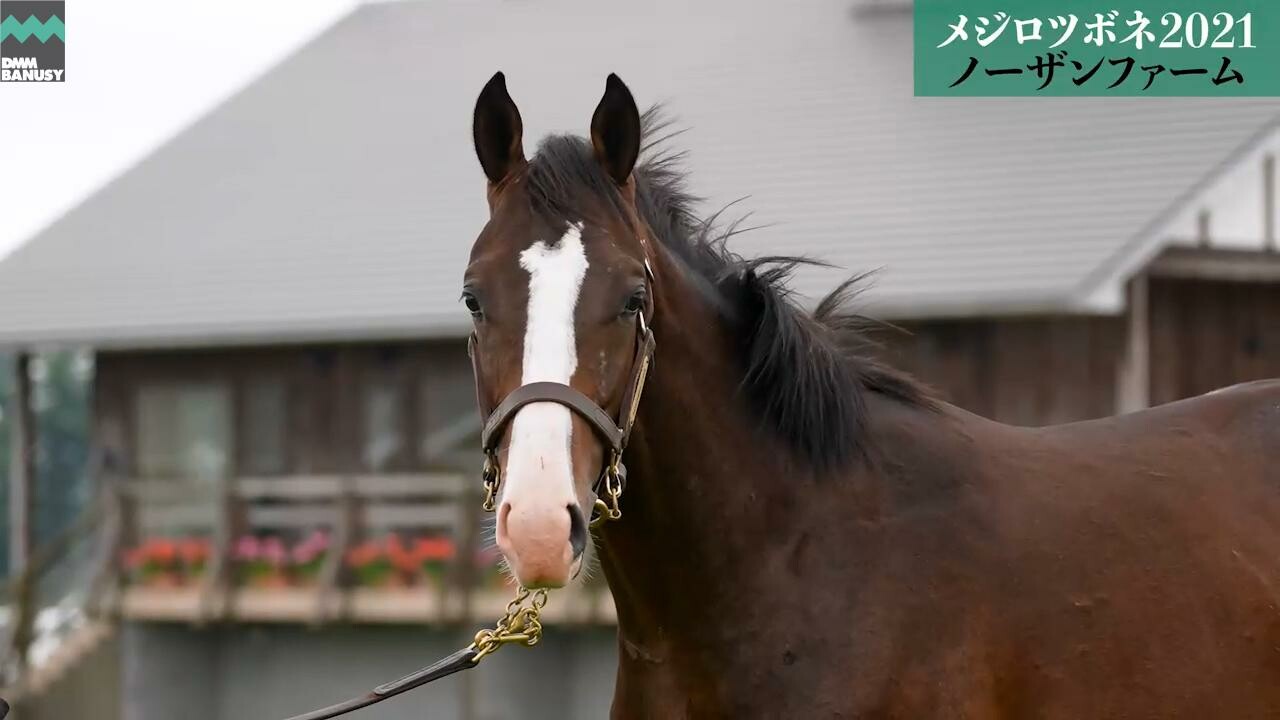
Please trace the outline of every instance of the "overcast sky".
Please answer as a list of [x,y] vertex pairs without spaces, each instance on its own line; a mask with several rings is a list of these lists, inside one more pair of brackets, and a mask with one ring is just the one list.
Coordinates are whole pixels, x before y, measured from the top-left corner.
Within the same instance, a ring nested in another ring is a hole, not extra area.
[[110,0],[66,0],[67,78],[65,83],[0,83],[0,258],[98,188],[346,13],[358,0]]

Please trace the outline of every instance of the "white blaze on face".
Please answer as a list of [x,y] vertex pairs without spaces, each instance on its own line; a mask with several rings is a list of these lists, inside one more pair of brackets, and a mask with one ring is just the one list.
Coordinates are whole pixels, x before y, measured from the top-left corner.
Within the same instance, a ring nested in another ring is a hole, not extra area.
[[[581,238],[582,224],[573,224],[556,245],[537,242],[520,254],[520,266],[529,273],[527,320],[523,352],[522,384],[547,381],[569,384],[577,365],[577,352],[574,328],[575,309],[588,264]],[[553,402],[536,402],[519,410],[513,420],[508,458],[506,497],[517,511],[558,510],[575,501],[570,450],[572,420],[569,408]]]

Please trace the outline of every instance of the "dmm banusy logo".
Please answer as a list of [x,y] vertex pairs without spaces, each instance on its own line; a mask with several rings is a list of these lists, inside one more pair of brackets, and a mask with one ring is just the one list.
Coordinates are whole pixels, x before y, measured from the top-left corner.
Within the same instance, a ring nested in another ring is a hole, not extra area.
[[0,0],[0,82],[65,82],[65,2],[61,0]]

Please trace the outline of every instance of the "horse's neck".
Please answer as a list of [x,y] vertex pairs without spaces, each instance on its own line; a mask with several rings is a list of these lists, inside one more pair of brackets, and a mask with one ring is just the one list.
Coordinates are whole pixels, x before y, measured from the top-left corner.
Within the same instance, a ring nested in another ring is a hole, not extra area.
[[619,522],[606,525],[603,552],[607,575],[617,604],[622,640],[644,648],[640,653],[662,654],[674,637],[696,632],[718,634],[717,619],[730,620],[729,608],[740,599],[731,593],[754,582],[762,543],[786,528],[785,509],[794,505],[793,495],[810,483],[782,478],[786,454],[734,392],[741,377],[737,359],[729,356],[731,344],[712,318],[690,317],[685,313],[678,328],[668,321],[659,330],[656,360],[626,460],[630,472]]

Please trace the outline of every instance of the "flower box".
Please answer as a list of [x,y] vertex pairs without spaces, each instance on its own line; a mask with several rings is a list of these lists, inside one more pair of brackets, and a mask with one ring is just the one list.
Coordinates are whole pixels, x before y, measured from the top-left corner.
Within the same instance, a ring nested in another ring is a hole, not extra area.
[[308,587],[317,585],[330,548],[329,535],[323,531],[317,529],[293,545],[287,545],[283,539],[274,535],[246,535],[237,540],[233,552],[237,578],[241,585],[252,588],[279,589],[294,587]]
[[211,549],[210,540],[202,537],[173,538],[153,537],[124,552],[122,562],[126,577],[131,584],[159,588],[176,588],[192,585],[202,577],[206,569]]
[[438,536],[424,536],[406,539],[395,533],[381,538],[367,540],[348,551],[346,561],[359,587],[370,588],[443,588],[456,555],[456,546],[450,538]]

